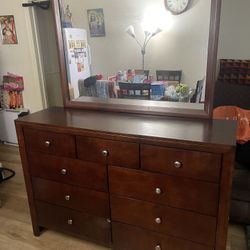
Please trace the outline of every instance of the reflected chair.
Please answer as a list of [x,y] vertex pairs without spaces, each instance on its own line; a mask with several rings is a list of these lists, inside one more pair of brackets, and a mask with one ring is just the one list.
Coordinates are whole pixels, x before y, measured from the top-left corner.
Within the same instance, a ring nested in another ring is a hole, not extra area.
[[197,82],[195,92],[194,94],[190,100],[191,103],[200,103],[201,101],[202,93],[204,85],[204,81],[206,80],[203,79],[198,81]]
[[119,82],[120,94],[120,96],[118,97],[125,99],[135,99],[146,100],[150,100],[151,96],[151,84],[145,83],[135,83]]
[[136,69],[135,71],[135,75],[145,75],[147,79],[149,78],[149,74],[150,70],[142,70]]
[[156,75],[157,81],[176,81],[180,83],[181,82],[182,72],[181,70],[156,70]]

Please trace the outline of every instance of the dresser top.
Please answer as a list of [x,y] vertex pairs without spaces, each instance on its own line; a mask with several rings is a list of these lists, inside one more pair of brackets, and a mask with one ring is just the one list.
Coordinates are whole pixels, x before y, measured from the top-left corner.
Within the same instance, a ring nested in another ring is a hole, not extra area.
[[83,110],[67,109],[60,107],[55,107],[34,113],[18,119],[18,123],[22,123],[36,124],[50,126],[63,127],[77,129],[81,129],[89,131],[99,131],[99,132],[116,134],[128,136],[140,136],[154,138],[179,140],[200,143],[233,146],[236,144],[236,122],[234,121],[215,120],[178,118],[168,117],[152,116],[121,113],[115,113],[95,111]]

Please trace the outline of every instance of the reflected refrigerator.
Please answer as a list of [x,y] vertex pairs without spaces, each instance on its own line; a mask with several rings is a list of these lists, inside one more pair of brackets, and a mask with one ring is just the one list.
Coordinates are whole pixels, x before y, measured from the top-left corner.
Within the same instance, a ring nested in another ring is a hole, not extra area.
[[80,96],[79,92],[78,83],[79,80],[83,80],[87,78],[91,75],[91,57],[90,48],[87,41],[87,34],[86,30],[82,29],[70,28],[64,28],[63,30],[64,40],[65,52],[67,68],[67,74],[69,86],[69,91],[71,99],[75,99]]

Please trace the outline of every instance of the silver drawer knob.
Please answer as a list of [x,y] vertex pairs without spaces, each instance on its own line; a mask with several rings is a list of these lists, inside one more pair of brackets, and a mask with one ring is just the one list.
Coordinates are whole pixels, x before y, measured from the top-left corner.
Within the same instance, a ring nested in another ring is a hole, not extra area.
[[106,219],[107,223],[111,223],[111,219],[109,218]]
[[157,224],[161,224],[162,220],[161,222],[161,217],[160,219],[159,217],[155,219],[155,221]]
[[65,169],[61,169],[61,173],[62,175],[66,175],[67,174],[67,170]]
[[66,195],[65,198],[66,201],[68,201],[72,198],[71,197],[70,195]]
[[156,188],[155,191],[155,193],[159,195],[160,193],[161,195],[162,191],[160,188]]
[[51,146],[51,142],[49,141],[45,141],[44,143],[45,147],[50,147]]
[[102,155],[105,157],[109,156],[108,155],[108,151],[106,150],[102,150]]
[[71,219],[70,218],[67,222],[68,225],[72,225],[73,224],[73,220]]
[[182,167],[182,163],[178,161],[175,161],[174,164],[175,168],[181,168]]
[[161,246],[160,245],[156,245],[158,246],[155,246],[155,250],[161,250]]

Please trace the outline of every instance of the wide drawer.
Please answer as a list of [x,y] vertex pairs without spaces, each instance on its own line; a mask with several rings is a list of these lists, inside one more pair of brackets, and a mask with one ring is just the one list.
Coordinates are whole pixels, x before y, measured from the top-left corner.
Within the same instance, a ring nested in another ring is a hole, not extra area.
[[155,174],[138,170],[115,167],[109,166],[109,183],[110,193],[122,196],[134,198],[142,200],[149,201],[194,211],[204,214],[215,216],[217,215],[218,204],[219,188],[217,184],[184,178],[159,174]]
[[203,244],[210,246],[214,246],[215,242],[216,224],[216,218],[182,210],[154,204],[137,200],[119,197],[111,195],[111,215],[112,221],[125,223],[141,227],[145,229],[152,230],[157,232]]
[[75,137],[71,135],[44,131],[34,129],[24,128],[23,131],[24,132],[25,144],[29,152],[30,151],[36,151],[43,152],[49,154],[60,156],[75,158],[76,157],[75,142]]
[[176,149],[156,146],[146,145],[142,144],[141,147],[141,167],[146,170],[174,175],[179,176],[187,177],[214,182],[219,182],[221,163],[221,155],[217,154],[185,150]]
[[90,239],[109,246],[111,241],[111,228],[109,223],[106,218],[97,217],[65,208],[52,205],[38,201],[35,202],[36,207],[38,224],[38,225],[46,228],[60,231],[82,237]]
[[35,199],[49,203],[57,205],[62,206],[83,212],[93,215],[106,218],[110,218],[109,202],[109,198],[107,193],[98,192],[89,189],[85,189],[69,185],[58,183],[59,182],[50,181],[38,178],[32,178],[33,190]]
[[42,154],[35,152],[29,152],[28,155],[29,165],[31,173],[34,176],[57,181],[65,183],[93,189],[100,191],[107,191],[107,171],[106,166],[100,164],[88,162],[84,162],[79,160]]
[[124,167],[133,168],[139,168],[139,144],[135,143],[107,140],[102,139],[92,138],[78,136],[76,137],[77,149],[77,154],[78,158],[87,161],[96,162],[105,164],[116,165]]
[[180,239],[145,230],[132,226],[114,222],[112,225],[112,231],[113,245],[115,250],[214,250],[214,248],[195,243]]

